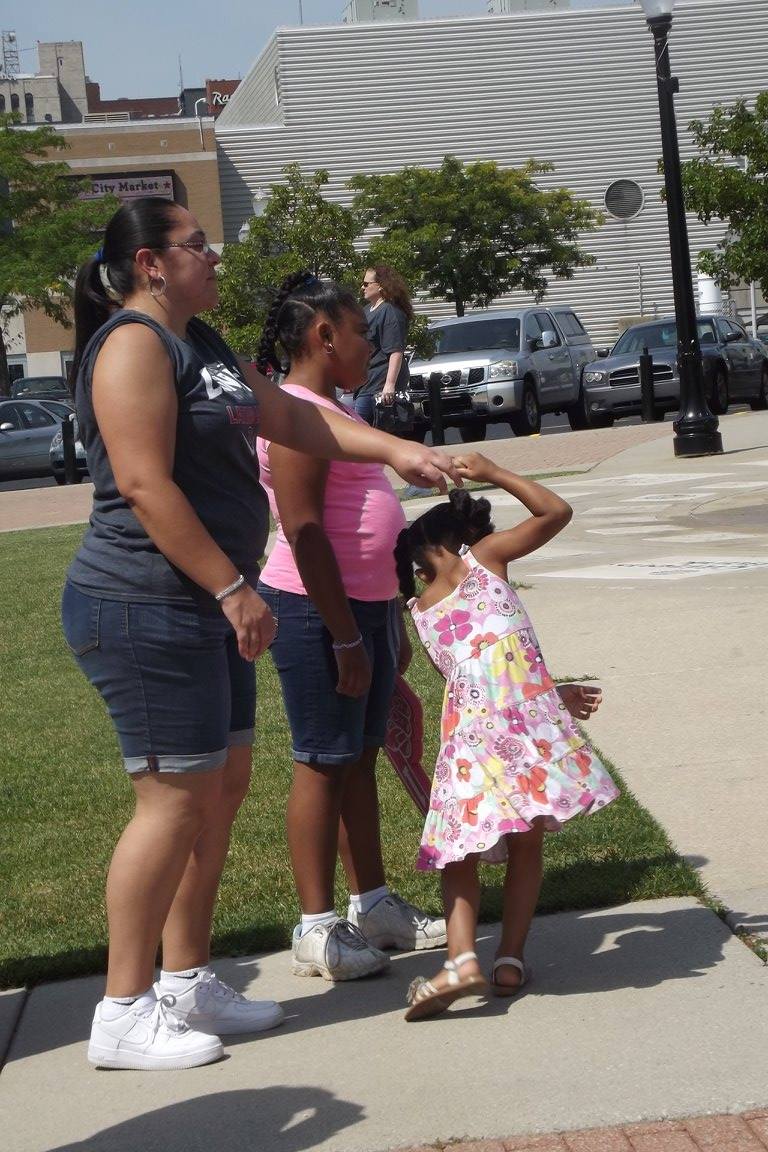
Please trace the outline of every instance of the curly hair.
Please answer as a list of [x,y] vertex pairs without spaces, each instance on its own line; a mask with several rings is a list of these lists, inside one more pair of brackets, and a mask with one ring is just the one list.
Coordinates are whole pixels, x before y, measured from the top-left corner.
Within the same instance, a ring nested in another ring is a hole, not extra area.
[[385,264],[376,264],[370,266],[381,289],[382,297],[402,310],[410,323],[414,314],[409,290],[405,279],[394,269],[390,266]]
[[349,290],[331,281],[323,282],[312,273],[305,270],[287,276],[280,285],[267,315],[257,354],[257,366],[263,373],[270,364],[276,371],[282,371],[283,367],[277,351],[278,343],[291,361],[300,358],[304,346],[306,334],[314,316],[321,312],[337,323],[341,318],[342,312],[348,310],[359,312],[360,306],[356,296]]
[[427,553],[430,547],[441,546],[457,554],[463,545],[470,546],[494,531],[494,526],[491,520],[491,505],[486,498],[474,498],[464,489],[456,489],[450,492],[449,500],[432,508],[399,533],[394,552],[400,592],[407,601],[415,595],[414,564],[430,573],[431,569]]

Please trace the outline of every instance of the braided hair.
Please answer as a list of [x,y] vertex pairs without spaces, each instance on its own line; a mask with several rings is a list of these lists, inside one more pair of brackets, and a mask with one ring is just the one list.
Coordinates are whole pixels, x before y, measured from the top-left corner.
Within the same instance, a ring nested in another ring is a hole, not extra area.
[[349,290],[332,281],[322,281],[312,273],[305,270],[287,276],[280,285],[267,315],[257,354],[257,367],[264,373],[269,365],[277,372],[284,370],[276,349],[279,343],[290,360],[299,359],[303,351],[307,332],[315,315],[321,312],[334,322],[340,321],[343,311],[360,311],[360,305],[355,295]]
[[430,547],[441,546],[459,555],[462,545],[470,546],[494,531],[494,526],[491,520],[491,505],[486,498],[474,498],[464,489],[453,489],[449,496],[449,500],[432,508],[399,533],[394,553],[400,592],[407,601],[416,594],[414,564],[428,572],[432,571],[427,553]]

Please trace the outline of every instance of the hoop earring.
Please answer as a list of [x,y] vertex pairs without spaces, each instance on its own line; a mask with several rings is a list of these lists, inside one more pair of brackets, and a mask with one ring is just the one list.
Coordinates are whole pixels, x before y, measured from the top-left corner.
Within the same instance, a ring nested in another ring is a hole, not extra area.
[[167,286],[166,278],[161,273],[158,277],[150,279],[148,287],[149,292],[153,299],[158,299],[166,294]]

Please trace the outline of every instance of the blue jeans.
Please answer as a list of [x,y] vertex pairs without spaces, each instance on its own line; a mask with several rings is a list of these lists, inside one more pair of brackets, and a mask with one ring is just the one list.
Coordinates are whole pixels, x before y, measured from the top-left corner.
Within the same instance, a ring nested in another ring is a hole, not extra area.
[[229,746],[252,745],[254,734],[255,699],[255,665],[240,658],[234,631],[224,615],[206,615],[185,604],[128,602],[105,599],[67,581],[62,598],[62,620],[65,639],[81,669],[105,701],[118,736],[127,772],[195,772],[216,770],[224,764]]
[[273,612],[278,631],[270,647],[270,652],[280,679],[284,703],[291,731],[293,760],[302,763],[324,765],[341,765],[357,761],[365,748],[381,747],[384,743],[399,654],[399,629],[396,600],[368,602],[350,599],[349,603],[358,624],[372,668],[371,687],[365,696],[354,698],[337,693],[338,674],[331,636],[309,597],[273,589],[260,581],[258,591]]
[[358,393],[354,399],[354,409],[357,414],[369,424],[373,426],[374,418],[374,392]]

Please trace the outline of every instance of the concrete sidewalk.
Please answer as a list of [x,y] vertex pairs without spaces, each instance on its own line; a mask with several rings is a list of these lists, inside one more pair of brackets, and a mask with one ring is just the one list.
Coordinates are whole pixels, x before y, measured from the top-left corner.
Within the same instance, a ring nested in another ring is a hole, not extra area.
[[[161,1146],[168,1152],[244,1148],[275,1152],[374,1152],[464,1139],[491,1141],[463,1152],[507,1152],[521,1148],[558,1152],[745,1150],[763,1148],[768,1097],[768,969],[712,912],[686,899],[651,901],[606,910],[540,917],[534,924],[529,952],[536,979],[516,1001],[464,1002],[442,1018],[406,1026],[401,1018],[405,988],[414,975],[433,971],[435,956],[398,956],[385,979],[335,986],[292,978],[286,953],[220,962],[218,969],[237,989],[283,1000],[289,1019],[279,1031],[227,1045],[227,1059],[207,1069],[164,1074],[96,1073],[85,1064],[85,1043],[100,978],[40,986],[26,998],[0,1082],[1,1114],[10,1152],[125,1152]],[[762,744],[764,648],[768,611],[768,413],[734,415],[721,420],[726,455],[698,460],[675,460],[668,425],[488,443],[487,453],[520,471],[592,470],[551,482],[577,510],[574,521],[558,539],[514,568],[554,674],[599,676],[607,697],[591,734],[739,924],[756,934],[768,930],[765,831],[768,791]],[[503,528],[521,517],[513,500],[493,493],[495,520]],[[749,1113],[748,1121],[687,1121],[713,1113]],[[0,1022],[23,1001],[12,993],[0,998]],[[668,1118],[682,1121],[657,1131],[624,1127]],[[493,951],[493,930],[484,926],[480,952],[486,964]],[[406,504],[410,516],[428,505],[420,500]]]

